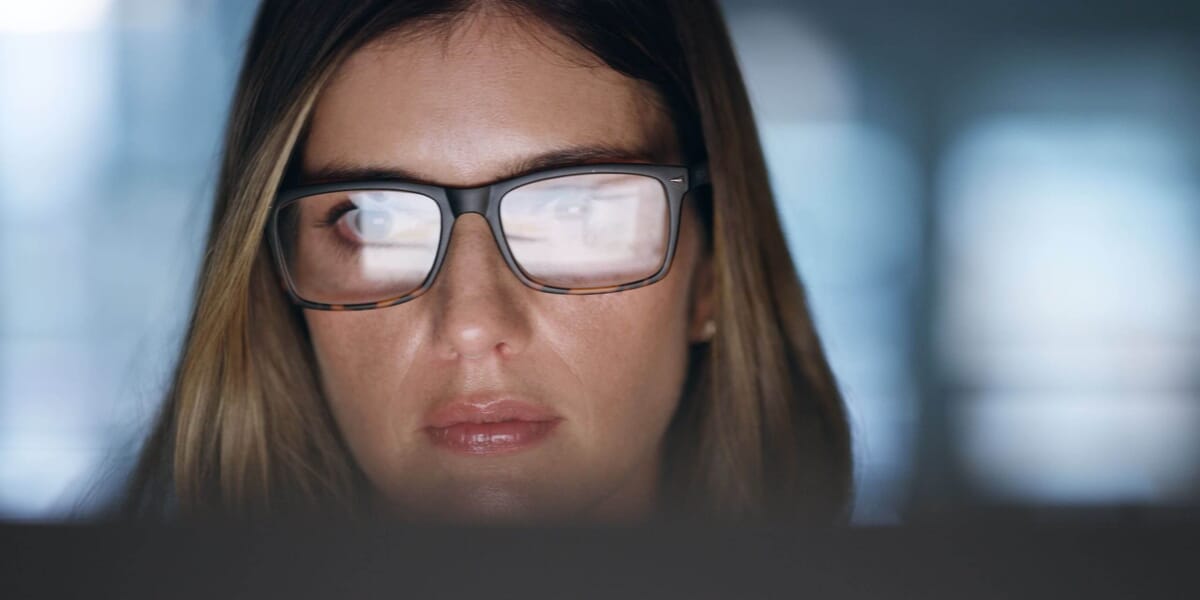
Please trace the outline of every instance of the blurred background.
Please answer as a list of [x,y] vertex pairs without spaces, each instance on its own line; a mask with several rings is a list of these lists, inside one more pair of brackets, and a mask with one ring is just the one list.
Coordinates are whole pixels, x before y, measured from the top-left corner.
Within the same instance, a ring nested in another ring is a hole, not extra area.
[[[852,414],[858,467],[857,524],[904,523],[954,512],[991,511],[1129,519],[1197,506],[1200,490],[1200,4],[1191,0],[906,0],[725,0],[726,13],[756,110],[786,233]],[[0,0],[0,520],[54,520],[91,514],[116,492],[165,389],[181,336],[207,220],[222,127],[255,3],[241,0]]]

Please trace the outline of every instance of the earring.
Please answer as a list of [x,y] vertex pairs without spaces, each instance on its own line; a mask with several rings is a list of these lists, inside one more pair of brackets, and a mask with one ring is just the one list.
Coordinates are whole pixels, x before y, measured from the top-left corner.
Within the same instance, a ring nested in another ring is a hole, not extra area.
[[717,325],[715,320],[709,319],[704,325],[701,334],[703,341],[711,341],[714,337],[717,331]]

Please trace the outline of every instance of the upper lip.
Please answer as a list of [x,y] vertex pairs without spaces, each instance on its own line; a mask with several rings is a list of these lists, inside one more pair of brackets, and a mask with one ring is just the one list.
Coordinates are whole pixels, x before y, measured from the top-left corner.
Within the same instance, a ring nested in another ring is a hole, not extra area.
[[524,421],[535,422],[556,420],[560,418],[555,412],[547,408],[512,394],[500,393],[482,393],[456,397],[448,403],[438,406],[427,414],[424,420],[424,428],[444,428],[463,423],[490,423],[508,421]]

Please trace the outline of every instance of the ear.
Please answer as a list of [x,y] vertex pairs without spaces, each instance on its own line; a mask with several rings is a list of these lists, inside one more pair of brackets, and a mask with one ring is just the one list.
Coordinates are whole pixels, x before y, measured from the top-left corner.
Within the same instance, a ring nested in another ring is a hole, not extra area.
[[710,341],[715,332],[715,310],[716,288],[715,275],[712,256],[706,252],[698,260],[694,270],[692,279],[688,337],[689,343],[702,343]]

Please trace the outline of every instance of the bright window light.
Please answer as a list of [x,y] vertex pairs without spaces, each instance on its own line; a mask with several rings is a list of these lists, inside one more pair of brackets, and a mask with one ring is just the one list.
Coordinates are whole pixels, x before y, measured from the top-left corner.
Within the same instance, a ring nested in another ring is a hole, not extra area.
[[943,365],[972,391],[950,410],[970,480],[992,496],[1037,502],[1070,504],[1167,503],[1184,500],[1195,488],[1200,461],[1200,411],[1191,388],[1200,355],[1196,307],[1200,292],[1200,193],[1188,160],[1195,143],[1177,128],[1151,115],[1100,113],[1082,115],[1047,112],[1041,115],[997,114],[969,127],[946,164],[941,338]]
[[37,0],[35,1],[13,1],[0,3],[0,33],[44,33],[94,30],[101,26],[110,12],[112,0]]

